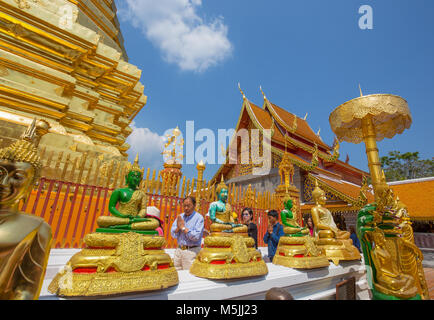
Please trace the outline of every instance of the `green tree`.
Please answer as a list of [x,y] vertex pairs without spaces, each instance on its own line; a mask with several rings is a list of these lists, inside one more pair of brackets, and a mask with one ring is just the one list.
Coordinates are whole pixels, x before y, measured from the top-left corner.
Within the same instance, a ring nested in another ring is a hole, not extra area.
[[380,159],[387,181],[394,181],[427,177],[434,176],[434,157],[430,159],[419,159],[419,152],[410,152],[402,153],[399,151],[389,151],[388,156],[384,156],[380,158]]

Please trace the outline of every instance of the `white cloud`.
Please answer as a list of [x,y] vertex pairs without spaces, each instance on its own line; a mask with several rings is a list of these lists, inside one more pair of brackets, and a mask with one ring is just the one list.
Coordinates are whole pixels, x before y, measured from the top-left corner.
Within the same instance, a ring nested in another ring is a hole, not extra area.
[[162,51],[164,59],[168,62],[177,64],[182,70],[202,72],[226,59],[232,51],[232,45],[227,37],[228,28],[223,22],[222,16],[206,22],[198,15],[197,10],[202,4],[202,0],[125,0],[124,5],[119,8],[118,12],[121,19],[130,23],[141,30],[146,37],[150,41]]
[[126,140],[128,144],[132,147],[128,150],[130,161],[134,159],[137,153],[139,153],[139,162],[142,167],[161,170],[163,162],[163,156],[161,153],[164,148],[164,143],[165,137],[161,136],[147,128],[136,127],[133,121],[130,126],[134,131],[128,136]]

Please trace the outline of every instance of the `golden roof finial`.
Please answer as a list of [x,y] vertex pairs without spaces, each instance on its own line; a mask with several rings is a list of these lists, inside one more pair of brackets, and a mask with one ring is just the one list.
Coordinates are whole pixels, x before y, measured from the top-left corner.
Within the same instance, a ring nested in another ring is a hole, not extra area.
[[244,100],[246,99],[246,97],[240,86],[240,84],[238,81],[238,85],[239,91],[240,91],[242,95]]
[[264,100],[267,100],[266,96],[262,89],[261,84],[260,86],[260,90],[263,96]]
[[362,90],[359,82],[359,89],[361,98],[363,95]]
[[307,111],[303,119],[304,120],[306,120],[308,115],[308,113]]
[[320,129],[321,131],[320,126],[316,134],[318,137],[320,134]]

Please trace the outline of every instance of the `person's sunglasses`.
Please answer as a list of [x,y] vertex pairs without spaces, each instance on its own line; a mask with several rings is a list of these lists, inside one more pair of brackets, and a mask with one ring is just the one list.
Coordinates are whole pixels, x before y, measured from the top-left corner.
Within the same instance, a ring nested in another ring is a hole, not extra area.
[[250,214],[248,213],[244,213],[241,215],[246,216],[250,216]]

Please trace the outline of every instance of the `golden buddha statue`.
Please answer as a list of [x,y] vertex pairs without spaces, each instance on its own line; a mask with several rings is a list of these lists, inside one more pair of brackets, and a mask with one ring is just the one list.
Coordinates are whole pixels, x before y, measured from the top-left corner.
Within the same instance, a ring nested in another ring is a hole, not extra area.
[[360,252],[358,250],[352,243],[349,232],[340,230],[337,227],[333,219],[331,212],[325,207],[326,199],[325,193],[318,185],[318,181],[315,179],[315,187],[311,194],[316,205],[311,210],[312,219],[314,224],[315,235],[318,239],[318,245],[325,250],[326,256],[337,265],[340,260],[357,260],[361,258]]
[[281,220],[284,227],[285,236],[280,237],[279,243],[273,261],[274,264],[286,266],[287,267],[309,269],[329,266],[329,262],[324,253],[324,250],[317,247],[316,240],[308,235],[309,233],[308,229],[300,226],[297,221],[297,217],[295,212],[293,212],[293,201],[289,194],[286,194],[283,200],[284,208],[281,212]]
[[209,216],[212,223],[210,227],[211,234],[204,239],[204,247],[197,256],[190,269],[190,273],[199,277],[214,279],[226,279],[248,277],[259,276],[267,274],[268,270],[265,263],[261,258],[261,253],[255,249],[255,243],[253,238],[247,236],[247,226],[235,223],[231,207],[227,202],[228,188],[224,182],[223,177],[216,189],[218,200],[210,204],[209,211]]
[[11,145],[0,150],[0,299],[38,299],[46,269],[51,245],[52,235],[50,226],[42,219],[33,215],[23,213],[18,210],[19,202],[27,197],[39,176],[41,164],[37,149],[37,146],[42,135],[48,132],[49,124],[41,119],[38,123],[35,118],[20,139]]
[[164,236],[159,236],[156,229],[160,227],[160,221],[152,215],[146,215],[147,196],[143,190],[138,189],[143,173],[138,164],[137,156],[133,165],[126,176],[127,187],[114,190],[109,200],[109,211],[115,216],[100,216],[97,221],[99,227],[95,232],[85,236],[84,241],[86,247],[71,258],[64,269],[59,272],[50,284],[48,290],[61,296],[100,296],[162,289],[178,284],[178,275],[171,258],[162,248],[165,244]]
[[415,280],[411,275],[403,273],[401,266],[398,264],[396,259],[393,259],[392,254],[386,244],[384,233],[380,230],[372,234],[372,240],[375,245],[372,251],[371,255],[376,271],[376,282],[373,284],[378,291],[401,298],[409,298],[413,297],[418,293],[418,289],[415,284]]

